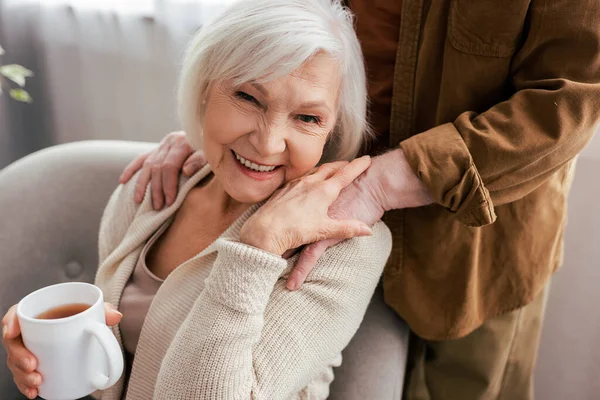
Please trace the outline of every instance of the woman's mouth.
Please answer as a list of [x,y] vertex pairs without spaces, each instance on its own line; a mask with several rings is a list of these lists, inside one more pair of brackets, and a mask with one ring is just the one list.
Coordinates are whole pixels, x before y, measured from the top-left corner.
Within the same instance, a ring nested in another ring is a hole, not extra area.
[[269,178],[277,172],[281,166],[279,165],[264,165],[256,163],[252,161],[248,160],[231,150],[232,154],[237,162],[236,163],[245,174],[253,178],[261,180]]

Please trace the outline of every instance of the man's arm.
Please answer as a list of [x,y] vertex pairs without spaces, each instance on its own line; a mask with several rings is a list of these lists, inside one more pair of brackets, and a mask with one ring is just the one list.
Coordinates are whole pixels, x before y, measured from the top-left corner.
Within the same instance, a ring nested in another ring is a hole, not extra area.
[[[375,222],[388,210],[426,205],[435,202],[448,209],[462,222],[471,226],[482,226],[495,221],[494,206],[518,200],[538,187],[557,170],[576,156],[592,138],[600,117],[600,3],[595,0],[584,0],[575,4],[553,0],[532,0],[529,12],[529,33],[522,48],[514,57],[512,67],[512,82],[516,91],[512,97],[482,113],[464,112],[455,121],[416,135],[400,143],[399,148],[372,159],[371,167],[352,185],[346,188],[330,209],[330,216],[337,218],[357,218],[367,223]],[[327,247],[336,242],[330,240],[306,246],[287,284],[290,289],[298,288]]]
[[553,173],[576,156],[592,138],[600,117],[600,3],[595,0],[585,0],[574,3],[551,0],[533,0],[529,8],[528,35],[522,47],[514,57],[512,65],[512,83],[516,91],[512,97],[480,114],[465,112],[452,123],[439,126],[405,140],[400,146],[412,168],[429,189],[434,200],[454,213],[461,222],[474,226],[485,225],[494,221],[493,207],[520,199],[538,187]]

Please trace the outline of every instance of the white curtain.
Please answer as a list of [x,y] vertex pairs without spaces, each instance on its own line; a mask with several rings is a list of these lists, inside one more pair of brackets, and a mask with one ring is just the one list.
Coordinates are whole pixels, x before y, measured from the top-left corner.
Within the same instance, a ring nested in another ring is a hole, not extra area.
[[[33,104],[23,104],[10,100],[7,95],[0,96],[0,168],[31,152],[50,145],[83,139],[118,139],[148,141],[159,141],[166,133],[179,127],[175,112],[175,86],[182,50],[192,34],[234,0],[0,0],[0,43],[7,51],[0,61],[23,64],[34,71],[35,77],[29,80],[26,88],[34,98]],[[600,139],[595,139],[583,155],[600,158]]]
[[33,97],[33,105],[16,103],[5,96],[0,96],[0,168],[30,152],[54,144],[87,139],[117,139],[147,141],[159,141],[166,133],[179,127],[175,111],[175,85],[183,48],[193,33],[234,0],[0,0],[0,43],[6,51],[2,61],[21,64],[33,70],[35,74],[26,87]]

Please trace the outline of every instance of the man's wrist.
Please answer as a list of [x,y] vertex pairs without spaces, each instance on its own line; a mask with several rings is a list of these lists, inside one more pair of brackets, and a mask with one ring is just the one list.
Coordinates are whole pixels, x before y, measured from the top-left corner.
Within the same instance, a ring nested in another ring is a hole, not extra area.
[[380,205],[386,211],[397,209],[417,207],[433,203],[434,201],[427,187],[417,176],[413,171],[402,149],[398,148],[380,156],[374,157],[371,165],[367,173],[367,180],[372,187]]

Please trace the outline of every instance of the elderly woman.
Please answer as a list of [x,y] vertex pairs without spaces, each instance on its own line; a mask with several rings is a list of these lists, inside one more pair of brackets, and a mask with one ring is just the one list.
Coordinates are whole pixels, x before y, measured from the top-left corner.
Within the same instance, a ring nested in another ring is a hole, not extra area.
[[[362,57],[349,13],[335,0],[251,0],[233,5],[211,24],[203,28],[190,44],[182,68],[179,90],[180,115],[190,143],[204,150],[209,164],[189,179],[182,178],[176,202],[162,211],[153,210],[149,191],[139,207],[134,201],[134,185],[130,183],[116,188],[102,218],[99,242],[100,264],[96,279],[108,302],[116,304],[124,316],[114,333],[124,348],[129,367],[120,381],[102,394],[102,399],[289,399],[325,399],[333,376],[332,368],[341,362],[341,352],[357,330],[391,249],[390,233],[381,222],[370,228],[359,221],[330,219],[326,211],[337,195],[369,166],[369,158],[328,163],[315,168],[321,161],[352,159],[366,134],[366,86]],[[300,291],[289,291],[284,284],[296,257],[285,260],[283,255],[307,243],[329,238],[353,238],[329,249]],[[35,370],[35,359],[17,338],[6,340],[10,367],[22,392],[32,399],[42,378]],[[9,336],[17,336],[13,322]],[[106,315],[116,323],[113,312]]]

